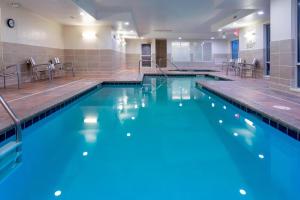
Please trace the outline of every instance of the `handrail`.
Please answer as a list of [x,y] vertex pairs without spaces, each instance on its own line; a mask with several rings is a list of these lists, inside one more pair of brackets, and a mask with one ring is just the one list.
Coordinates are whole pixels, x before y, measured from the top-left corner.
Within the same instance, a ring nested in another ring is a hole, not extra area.
[[16,140],[17,142],[21,142],[22,140],[22,135],[21,122],[15,113],[4,99],[0,94],[0,102],[6,111],[12,119],[13,120],[16,127]]
[[166,60],[168,62],[169,60],[169,63],[173,66],[178,70],[179,70],[178,66],[169,59],[167,58],[160,58],[159,60],[159,64],[160,64],[162,60]]

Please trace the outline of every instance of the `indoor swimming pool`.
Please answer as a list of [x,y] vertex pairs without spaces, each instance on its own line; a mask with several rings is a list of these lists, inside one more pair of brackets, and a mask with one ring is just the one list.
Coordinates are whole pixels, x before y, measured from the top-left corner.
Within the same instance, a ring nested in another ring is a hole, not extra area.
[[293,200],[300,199],[300,177],[299,173],[300,161],[300,143],[218,97],[195,86],[197,80],[217,81],[207,77],[180,77],[146,76],[143,85],[106,85],[88,94],[72,104],[28,128],[23,131],[22,162],[13,172],[0,182],[0,200],[90,200],[94,199],[117,200],[123,199],[150,200],[197,200],[201,199],[218,200],[222,199],[235,200],[241,199],[254,200]]

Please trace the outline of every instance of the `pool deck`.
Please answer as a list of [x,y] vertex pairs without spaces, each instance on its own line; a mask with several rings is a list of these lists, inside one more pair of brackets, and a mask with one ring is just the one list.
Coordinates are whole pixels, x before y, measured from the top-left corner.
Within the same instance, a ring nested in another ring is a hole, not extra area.
[[[47,80],[30,83],[25,83],[21,85],[21,89],[18,89],[14,86],[10,86],[6,89],[0,89],[0,93],[16,113],[22,121],[23,120],[52,106],[64,101],[69,98],[104,82],[141,82],[144,76],[133,70],[123,70],[113,74],[104,76],[86,77],[82,76],[70,77],[59,77],[50,82]],[[256,79],[242,79],[232,75],[226,76],[225,72],[186,72],[168,71],[167,73],[172,75],[183,74],[208,74],[232,80],[234,81],[200,81],[197,83],[209,90],[245,105],[283,123],[293,127],[299,131],[300,129],[300,97],[294,94],[276,91],[269,88],[268,80]],[[13,125],[12,121],[0,105],[0,133]],[[143,74],[161,74],[160,70],[143,70]],[[281,106],[288,107],[290,110],[281,110],[273,106]]]

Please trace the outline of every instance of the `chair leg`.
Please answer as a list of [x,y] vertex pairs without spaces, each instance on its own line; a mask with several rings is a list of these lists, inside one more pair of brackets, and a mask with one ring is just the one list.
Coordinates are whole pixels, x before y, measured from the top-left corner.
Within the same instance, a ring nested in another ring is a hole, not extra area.
[[4,80],[3,78],[4,85],[4,89],[6,89],[6,79],[5,75],[3,76]]
[[17,77],[18,89],[20,89],[20,80],[19,73],[17,73]]

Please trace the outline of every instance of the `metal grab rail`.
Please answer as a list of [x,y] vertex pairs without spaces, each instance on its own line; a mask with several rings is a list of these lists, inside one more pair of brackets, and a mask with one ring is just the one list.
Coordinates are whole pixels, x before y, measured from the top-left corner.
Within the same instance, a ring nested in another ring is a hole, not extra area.
[[161,61],[166,60],[167,62],[168,64],[168,62],[174,67],[178,70],[179,70],[179,67],[169,59],[167,58],[161,58],[159,59],[159,63],[160,65]]
[[15,113],[4,99],[0,94],[0,102],[6,111],[14,122],[14,123],[16,127],[16,140],[17,142],[21,142],[22,140],[22,135],[21,122]]

